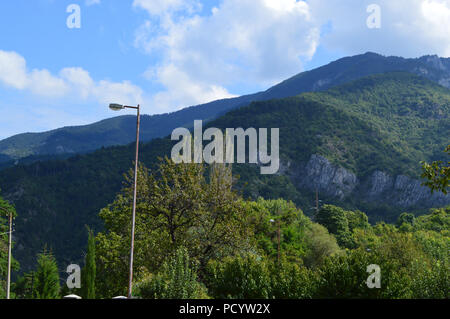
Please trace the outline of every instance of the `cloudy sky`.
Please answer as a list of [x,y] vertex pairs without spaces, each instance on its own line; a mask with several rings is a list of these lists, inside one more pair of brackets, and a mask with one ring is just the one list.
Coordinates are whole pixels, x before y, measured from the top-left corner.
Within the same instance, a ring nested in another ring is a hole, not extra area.
[[[263,90],[297,73],[317,67],[342,57],[371,51],[386,55],[417,57],[427,54],[437,54],[444,57],[450,57],[450,0],[189,0],[5,0],[0,3],[0,139],[22,132],[37,132],[65,126],[85,124],[116,115],[107,109],[108,102],[133,104],[140,103],[147,114],[163,113],[221,98],[235,96]],[[380,28],[368,28],[367,21],[374,11],[367,10],[373,3],[380,8]],[[76,10],[73,5],[80,7],[80,28],[77,27]]]

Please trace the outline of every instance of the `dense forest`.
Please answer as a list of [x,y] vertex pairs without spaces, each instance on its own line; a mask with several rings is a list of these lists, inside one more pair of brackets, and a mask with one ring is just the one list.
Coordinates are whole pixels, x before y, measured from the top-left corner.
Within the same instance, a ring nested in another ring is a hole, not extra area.
[[[402,213],[395,224],[380,223],[370,225],[366,214],[360,211],[352,211],[331,205],[323,205],[309,218],[293,202],[282,199],[270,200],[263,199],[245,200],[231,186],[236,182],[231,167],[223,164],[206,167],[201,164],[176,164],[166,158],[158,161],[157,169],[150,171],[141,164],[138,173],[138,187],[135,254],[134,297],[139,298],[289,298],[448,298],[450,285],[448,248],[450,243],[450,207],[430,210],[428,214],[417,217],[409,213]],[[14,298],[54,299],[66,294],[75,293],[86,298],[109,298],[127,294],[128,263],[133,192],[133,171],[125,176],[125,184],[111,204],[102,209],[99,215],[106,227],[95,236],[88,228],[84,235],[89,238],[82,275],[82,288],[69,291],[64,282],[66,277],[59,278],[57,264],[50,249],[38,254],[36,268],[16,280],[13,286]],[[380,283],[371,286],[369,266],[379,267]]]
[[[418,76],[400,72],[370,76],[323,92],[305,93],[295,97],[257,102],[230,112],[208,123],[206,127],[280,128],[281,171],[276,175],[262,176],[257,164],[212,165],[176,165],[166,158],[175,142],[168,138],[159,138],[141,145],[138,193],[134,296],[145,298],[413,298],[448,298],[449,206],[431,206],[425,202],[408,206],[400,205],[402,194],[388,194],[377,201],[364,196],[365,181],[376,171],[421,181],[406,188],[407,192],[426,192],[425,199],[438,198],[437,203],[448,203],[448,168],[442,162],[450,130],[450,90]],[[71,291],[86,298],[107,298],[126,294],[129,250],[132,191],[130,180],[135,144],[104,148],[88,154],[44,160],[2,169],[0,173],[1,205],[18,212],[14,224],[14,297],[19,298],[58,298],[70,292],[65,284],[67,264],[84,264],[82,289]],[[325,188],[298,182],[307,178],[301,168],[315,156],[321,156],[347,174],[353,174],[358,182],[351,191],[340,197],[330,195]],[[0,221],[0,284],[3,288],[6,268],[7,216],[2,213]],[[381,289],[369,289],[366,283],[369,265],[378,265],[381,270]]]
[[[442,159],[450,130],[450,90],[418,76],[404,73],[390,73],[368,77],[321,93],[306,93],[296,97],[258,102],[231,112],[209,123],[204,127],[217,127],[221,129],[228,127],[280,127],[280,154],[282,167],[291,162],[291,169],[282,171],[277,175],[261,176],[257,165],[233,165],[233,175],[241,176],[235,186],[245,200],[282,198],[292,202],[310,217],[315,203],[315,185],[301,185],[296,181],[304,179],[297,172],[296,167],[300,166],[314,154],[319,154],[363,180],[377,169],[390,174],[402,174],[419,179],[421,161],[432,161]],[[86,244],[85,225],[90,225],[95,232],[103,230],[104,224],[97,213],[113,200],[116,193],[120,191],[123,181],[123,175],[131,166],[134,155],[134,143],[126,146],[104,148],[92,153],[69,158],[39,161],[28,165],[23,164],[0,170],[0,186],[6,199],[15,204],[18,214],[15,234],[18,238],[15,254],[22,266],[21,271],[30,271],[35,262],[35,255],[46,246],[51,249],[60,263],[82,262],[83,248]],[[398,197],[389,202],[385,200],[367,201],[357,187],[354,192],[342,199],[327,195],[326,190],[319,189],[319,197],[324,203],[333,204],[349,210],[362,210],[367,214],[372,224],[381,221],[395,223],[400,213],[408,211],[417,215],[426,213],[431,206],[397,207]],[[140,161],[150,169],[154,169],[159,156],[169,155],[174,142],[167,137],[142,144],[140,148]]]

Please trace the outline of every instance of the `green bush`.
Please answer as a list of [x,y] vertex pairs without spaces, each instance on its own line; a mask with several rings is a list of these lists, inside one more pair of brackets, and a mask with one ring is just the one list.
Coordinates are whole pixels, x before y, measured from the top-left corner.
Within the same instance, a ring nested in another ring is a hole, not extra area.
[[206,293],[206,288],[197,280],[196,267],[195,263],[190,260],[187,250],[183,247],[177,249],[175,255],[162,265],[162,271],[155,275],[151,276],[143,280],[135,286],[135,292],[136,296],[147,299],[204,299],[208,297]]
[[54,257],[51,253],[44,251],[44,253],[38,255],[38,266],[35,274],[36,278],[35,286],[33,292],[35,299],[56,299],[60,298],[60,282],[58,269],[56,261]]
[[209,275],[208,284],[210,295],[215,298],[228,299],[266,299],[270,297],[271,293],[271,283],[270,273],[267,261],[262,257],[250,254],[243,257],[226,257],[222,262],[212,261],[208,264],[207,271]]
[[271,297],[277,299],[308,299],[313,297],[316,287],[316,276],[314,272],[306,268],[295,263],[290,263],[283,260],[279,263],[272,263],[270,267],[271,281]]

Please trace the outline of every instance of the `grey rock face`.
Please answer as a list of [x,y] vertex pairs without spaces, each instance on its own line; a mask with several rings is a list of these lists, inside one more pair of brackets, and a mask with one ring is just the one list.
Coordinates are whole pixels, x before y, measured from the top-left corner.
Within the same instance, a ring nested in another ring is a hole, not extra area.
[[445,58],[441,58],[436,55],[432,55],[428,56],[424,56],[418,59],[422,64],[414,67],[411,71],[416,74],[430,79],[436,82],[445,87],[450,88],[450,79],[449,75],[450,69],[450,60]]
[[367,194],[370,198],[377,199],[381,197],[383,193],[384,193],[389,190],[392,189],[394,183],[394,179],[390,176],[381,171],[375,171],[372,175],[370,182],[371,186]]
[[319,155],[312,155],[309,161],[304,168],[301,168],[299,174],[296,175],[297,185],[303,188],[308,188],[312,190],[318,189],[321,192],[329,196],[338,198],[342,200],[343,199],[350,194],[359,183],[356,175],[338,166],[332,164],[325,158]]
[[425,59],[426,63],[432,67],[439,70],[445,71],[446,69],[440,57],[436,55],[431,55],[433,56],[426,56]]
[[368,178],[361,180],[353,173],[337,165],[332,164],[325,157],[313,154],[307,163],[299,166],[295,169],[291,168],[289,172],[290,176],[294,183],[299,188],[305,188],[313,191],[317,190],[327,196],[342,200],[346,198],[354,196],[367,202],[388,204],[402,208],[406,208],[414,206],[423,207],[439,207],[450,205],[450,196],[435,192],[433,195],[428,188],[421,185],[420,181],[403,175],[391,176],[379,170],[373,172]]
[[439,84],[445,87],[450,88],[450,78],[442,78],[439,80]]
[[416,205],[430,207],[435,207],[444,206],[450,204],[450,197],[438,192],[431,194],[430,190],[426,187],[422,186],[420,181],[403,175],[399,175],[395,177],[390,176],[383,172],[379,171],[375,171],[367,181],[365,181],[367,191],[362,192],[369,202],[374,202],[384,200],[399,207],[410,207]]

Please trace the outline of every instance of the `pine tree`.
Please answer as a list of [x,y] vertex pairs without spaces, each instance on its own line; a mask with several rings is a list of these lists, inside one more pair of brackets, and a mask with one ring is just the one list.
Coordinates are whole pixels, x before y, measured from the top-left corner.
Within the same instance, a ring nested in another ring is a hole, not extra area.
[[35,274],[35,278],[36,282],[35,287],[33,294],[36,299],[58,299],[60,296],[60,286],[58,269],[56,261],[52,253],[48,252],[44,251],[44,252],[38,255],[38,267]]
[[82,272],[82,297],[86,299],[96,299],[95,290],[96,266],[95,261],[96,256],[95,249],[95,238],[94,234],[92,230],[88,228],[88,244],[87,253],[85,259],[85,266]]

